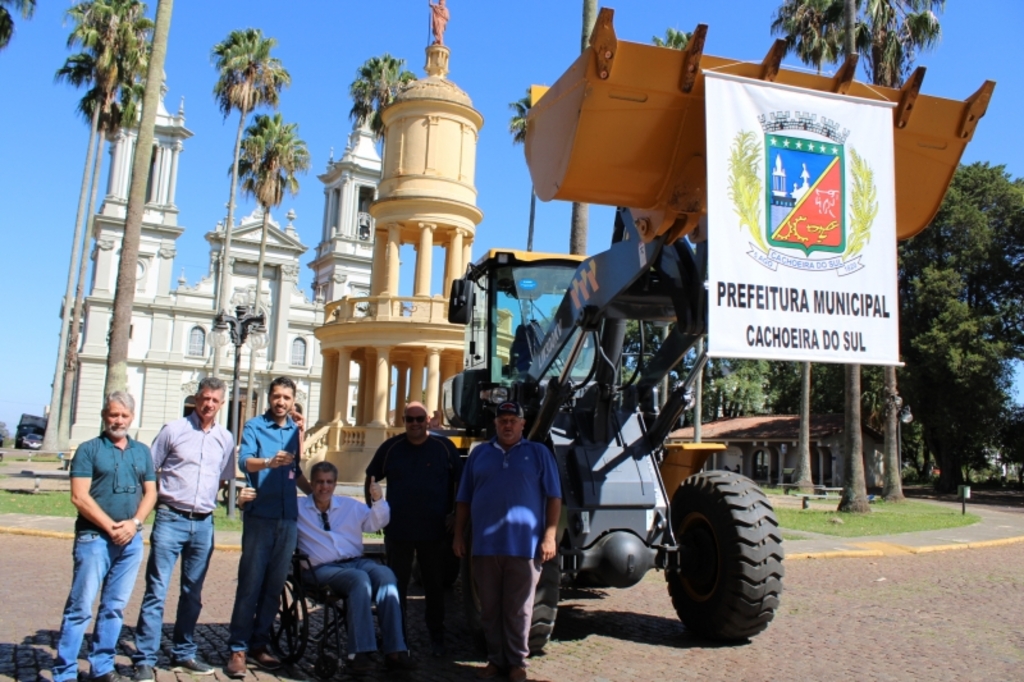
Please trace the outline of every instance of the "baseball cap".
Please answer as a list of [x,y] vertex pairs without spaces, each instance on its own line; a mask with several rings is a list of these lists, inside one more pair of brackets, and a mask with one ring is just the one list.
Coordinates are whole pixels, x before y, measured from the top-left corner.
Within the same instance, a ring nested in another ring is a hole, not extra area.
[[507,401],[500,404],[496,409],[496,416],[513,415],[522,419],[524,415],[522,408],[517,402],[511,401]]

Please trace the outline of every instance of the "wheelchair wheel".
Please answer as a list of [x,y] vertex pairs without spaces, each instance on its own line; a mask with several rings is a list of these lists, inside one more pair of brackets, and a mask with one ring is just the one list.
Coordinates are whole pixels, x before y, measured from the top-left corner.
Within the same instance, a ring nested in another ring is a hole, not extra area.
[[289,578],[286,582],[282,593],[278,619],[275,623],[272,639],[273,648],[284,663],[292,664],[300,660],[305,651],[309,638],[309,631],[308,610],[303,589]]

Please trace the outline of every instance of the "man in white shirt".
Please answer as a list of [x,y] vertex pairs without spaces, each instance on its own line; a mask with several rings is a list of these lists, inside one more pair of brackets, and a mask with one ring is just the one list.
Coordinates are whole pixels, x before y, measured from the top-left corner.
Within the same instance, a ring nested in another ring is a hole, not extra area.
[[393,670],[410,670],[416,667],[415,662],[410,658],[403,634],[401,605],[395,575],[389,568],[363,556],[362,533],[381,530],[390,521],[390,510],[375,479],[371,479],[369,490],[372,503],[370,507],[358,500],[334,495],[338,473],[336,467],[328,462],[320,462],[313,466],[310,472],[313,495],[298,501],[298,548],[308,556],[317,582],[345,598],[347,610],[347,648],[351,658],[347,665],[354,673],[369,672],[373,667],[370,653],[376,651],[377,645],[372,617],[372,607],[376,604],[387,668]]

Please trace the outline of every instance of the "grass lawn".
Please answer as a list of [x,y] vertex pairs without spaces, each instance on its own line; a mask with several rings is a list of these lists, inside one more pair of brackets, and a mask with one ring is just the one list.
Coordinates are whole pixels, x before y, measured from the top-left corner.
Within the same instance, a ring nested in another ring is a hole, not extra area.
[[[805,531],[844,537],[886,535],[966,526],[979,522],[981,517],[971,514],[961,515],[959,510],[926,502],[908,501],[900,503],[873,502],[869,514],[837,513],[834,506],[830,508],[813,507],[807,510],[784,508],[777,508],[775,512],[786,537],[786,531]],[[832,519],[840,519],[843,523],[836,523]]]
[[[77,516],[77,511],[71,502],[69,492],[45,492],[35,493],[29,492],[0,490],[0,513],[12,513],[36,515],[73,517]],[[237,512],[235,520],[229,520],[226,516],[226,507],[218,506],[215,512],[215,524],[217,529],[229,531],[242,531],[241,511]],[[380,533],[363,533],[364,540],[382,540],[384,536]],[[152,524],[154,515],[152,512],[146,521],[147,525]]]
[[[15,513],[37,515],[73,517],[77,516],[77,511],[71,502],[69,492],[42,492],[38,493],[15,491],[0,491],[0,513]],[[239,512],[234,520],[227,519],[225,507],[219,506],[215,512],[215,525],[219,530],[242,531],[241,513]],[[153,520],[152,512],[145,522],[150,525]]]

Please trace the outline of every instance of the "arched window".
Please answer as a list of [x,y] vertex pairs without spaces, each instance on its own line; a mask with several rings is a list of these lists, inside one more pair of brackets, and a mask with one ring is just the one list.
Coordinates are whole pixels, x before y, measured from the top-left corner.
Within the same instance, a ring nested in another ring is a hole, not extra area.
[[290,364],[294,366],[300,366],[304,367],[306,364],[306,354],[307,346],[305,340],[301,338],[297,338],[293,340],[291,348],[291,357]]
[[195,326],[190,330],[188,342],[187,355],[193,357],[203,357],[205,352],[205,340],[206,334],[204,329],[199,326]]

